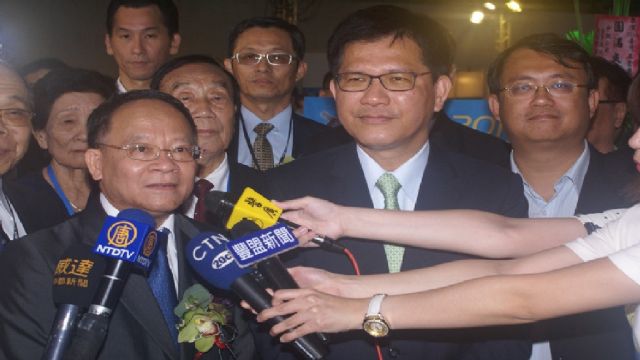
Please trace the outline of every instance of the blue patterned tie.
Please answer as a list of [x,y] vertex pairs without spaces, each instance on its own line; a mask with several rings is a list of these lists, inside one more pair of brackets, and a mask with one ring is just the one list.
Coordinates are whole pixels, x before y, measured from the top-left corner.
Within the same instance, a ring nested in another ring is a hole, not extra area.
[[[390,173],[383,173],[377,181],[375,185],[382,193],[384,197],[384,208],[390,210],[400,210],[397,195],[401,187],[401,185],[395,176]],[[399,272],[401,268],[404,254],[404,247],[400,246],[385,244],[384,246],[388,264],[389,272],[392,273]]]
[[164,228],[157,231],[158,237],[158,248],[157,253],[147,280],[162,312],[177,349],[178,345],[177,341],[178,333],[176,326],[178,319],[173,312],[177,304],[177,298],[172,273],[169,267],[167,255],[167,250],[169,230]]

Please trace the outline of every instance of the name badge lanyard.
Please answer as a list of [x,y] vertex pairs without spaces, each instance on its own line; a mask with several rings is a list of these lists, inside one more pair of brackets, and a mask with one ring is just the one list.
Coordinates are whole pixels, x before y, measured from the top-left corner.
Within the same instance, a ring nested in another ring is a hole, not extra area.
[[47,169],[47,173],[50,179],[55,191],[63,203],[67,211],[68,215],[74,215],[75,212],[70,202],[66,196],[59,183],[56,176],[54,171],[51,165],[48,165]]
[[[246,129],[247,127],[243,116],[241,112],[239,113],[241,124],[242,122],[242,127],[244,138],[251,155],[253,162],[258,170],[262,172],[267,171],[262,169],[261,169],[254,152],[253,146],[250,141],[248,133]],[[284,150],[282,153],[276,166],[278,166],[282,164],[285,158],[288,148],[289,142],[291,138],[292,131],[293,125],[293,116],[290,116],[289,129],[286,141]]]

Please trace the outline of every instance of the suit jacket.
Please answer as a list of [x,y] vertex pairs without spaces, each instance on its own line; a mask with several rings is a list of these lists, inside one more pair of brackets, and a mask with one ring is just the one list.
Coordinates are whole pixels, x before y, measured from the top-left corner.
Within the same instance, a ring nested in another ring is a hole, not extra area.
[[250,187],[260,193],[264,193],[265,189],[264,178],[264,174],[248,166],[234,162],[229,162],[229,192],[231,199],[235,200],[238,199],[241,194],[246,187]]
[[13,205],[21,220],[27,234],[56,225],[64,221],[70,217],[63,203],[55,191],[46,181],[40,172],[36,172],[22,177],[14,181],[7,181],[4,185],[4,190]]
[[[553,359],[597,360],[602,359],[631,360],[635,359],[635,349],[633,344],[632,331],[627,320],[623,306],[546,320],[534,325],[534,329],[539,332],[540,340],[549,340]],[[634,203],[622,192],[633,178],[637,177],[631,157],[626,153],[601,154],[590,145],[590,160],[576,208],[576,214],[585,214],[601,212],[610,209],[630,207]]]
[[[312,152],[312,150],[309,145],[311,138],[326,131],[328,128],[310,119],[304,117],[293,112],[292,116],[293,120],[293,125],[292,134],[293,140],[292,155],[294,159],[296,159]],[[238,149],[239,143],[245,141],[244,136],[239,128],[240,112],[238,112],[238,120],[236,124],[235,134],[227,151],[231,163],[232,162],[238,162]],[[251,131],[251,129],[247,129],[247,131]]]
[[[429,136],[430,143],[450,151],[460,153],[473,158],[485,161],[505,167],[509,168],[509,154],[510,148],[508,143],[494,136],[473,129],[449,119],[442,111],[436,114]],[[352,137],[346,131],[343,126],[330,128],[323,133],[312,138],[309,144],[309,153],[313,153],[317,152],[348,143],[353,141]]]
[[[82,242],[93,246],[103,223],[105,214],[98,201],[93,200],[85,211],[58,225],[10,243],[0,255],[0,329],[0,359],[36,359],[40,357],[46,344],[56,311],[52,298],[52,277],[58,260],[69,245]],[[194,344],[181,344],[179,354],[174,346],[160,309],[144,276],[135,272],[130,275],[118,304],[111,316],[109,331],[98,359],[175,359],[192,360],[195,353]],[[179,285],[178,294],[180,298],[186,289],[196,281],[196,276],[189,268],[183,251],[187,241],[201,231],[201,226],[181,215],[176,215],[174,229],[178,253]],[[240,335],[232,345],[240,358],[249,359],[253,357],[253,345],[244,322],[235,323]],[[229,359],[228,351],[220,357],[215,348],[204,356],[210,359]],[[234,318],[239,319],[239,312]]]
[[[520,179],[510,172],[499,167],[444,150],[432,144],[416,203],[415,210],[467,208],[483,210],[510,216],[521,217],[526,216],[527,206]],[[311,195],[344,205],[372,208],[372,203],[356,151],[356,147],[353,143],[331,149],[274,169],[269,174],[267,181],[273,198],[282,200]],[[504,340],[516,335],[512,328],[495,327],[490,329],[392,331],[388,343],[383,344],[384,355],[394,354],[403,359],[510,359],[528,359],[530,354],[530,342]],[[331,253],[318,249],[305,248],[284,254],[283,258],[288,266],[303,265],[317,267],[344,274],[353,274],[353,270],[345,255]],[[375,351],[370,337],[361,331],[331,335],[329,359],[344,359],[375,358]],[[340,242],[353,252],[363,274],[387,273],[388,268],[382,243],[350,238]],[[467,257],[461,254],[406,247],[402,270],[426,267]],[[257,348],[265,360],[293,358],[288,347],[279,348],[265,336],[256,335]]]

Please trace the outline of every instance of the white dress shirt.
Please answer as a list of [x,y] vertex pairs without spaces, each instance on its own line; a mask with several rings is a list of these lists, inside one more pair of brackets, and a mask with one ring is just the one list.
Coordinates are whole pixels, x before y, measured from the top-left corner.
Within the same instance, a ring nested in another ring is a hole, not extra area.
[[[214,186],[212,190],[228,192],[230,170],[229,169],[227,154],[225,153],[224,159],[215,170],[207,175],[205,179],[212,183]],[[195,195],[191,195],[187,200],[183,206],[184,211],[184,215],[190,218],[193,218],[195,210],[195,206],[197,201]],[[200,179],[197,177],[196,181]]]
[[22,223],[15,209],[6,195],[2,189],[2,179],[0,176],[0,219],[3,230],[12,241],[27,234]]

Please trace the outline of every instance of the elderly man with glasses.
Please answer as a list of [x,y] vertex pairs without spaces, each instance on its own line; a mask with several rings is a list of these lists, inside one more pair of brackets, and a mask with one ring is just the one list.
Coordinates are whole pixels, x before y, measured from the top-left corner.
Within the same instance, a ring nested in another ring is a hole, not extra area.
[[309,140],[324,131],[325,127],[311,120],[294,113],[292,106],[292,95],[297,82],[303,78],[307,70],[307,65],[304,60],[305,46],[304,34],[295,26],[279,18],[259,17],[245,20],[237,24],[230,34],[228,42],[228,57],[224,62],[225,67],[237,80],[240,92],[241,107],[238,116],[237,130],[228,151],[231,159],[264,172],[308,152]]
[[[489,105],[494,116],[501,121],[512,145],[510,166],[512,171],[521,176],[524,184],[524,195],[529,201],[529,217],[561,217],[600,212],[604,210],[632,206],[633,202],[624,192],[630,181],[634,171],[633,163],[627,153],[603,155],[587,143],[586,136],[600,96],[588,53],[577,44],[554,34],[536,34],[523,39],[499,55],[487,72],[490,92]],[[534,342],[532,360],[569,359],[633,359],[633,351],[630,328],[625,320],[623,309],[616,308],[545,321],[535,325],[532,334]]]
[[[514,217],[527,216],[520,178],[505,169],[443,148],[429,139],[436,112],[441,110],[451,87],[453,44],[450,34],[440,25],[426,16],[394,6],[385,5],[362,9],[348,16],[334,31],[329,41],[328,55],[333,78],[329,87],[336,101],[338,115],[345,129],[354,138],[353,142],[317,153],[272,170],[266,178],[271,197],[280,200],[312,195],[345,205],[404,211],[460,208],[481,209]],[[497,328],[457,331],[416,331],[390,332],[389,336],[378,344],[364,331],[331,337],[329,359],[369,359],[377,357],[411,359],[527,359],[531,349],[527,341],[509,341],[514,330]],[[425,267],[464,258],[463,254],[392,246],[363,239],[345,238],[340,242],[351,250],[358,262],[361,274],[378,274]],[[288,266],[301,265],[322,268],[336,273],[353,274],[348,258],[318,249],[306,248],[282,255]],[[293,359],[294,355],[264,335],[256,338],[258,350],[266,359]]]

